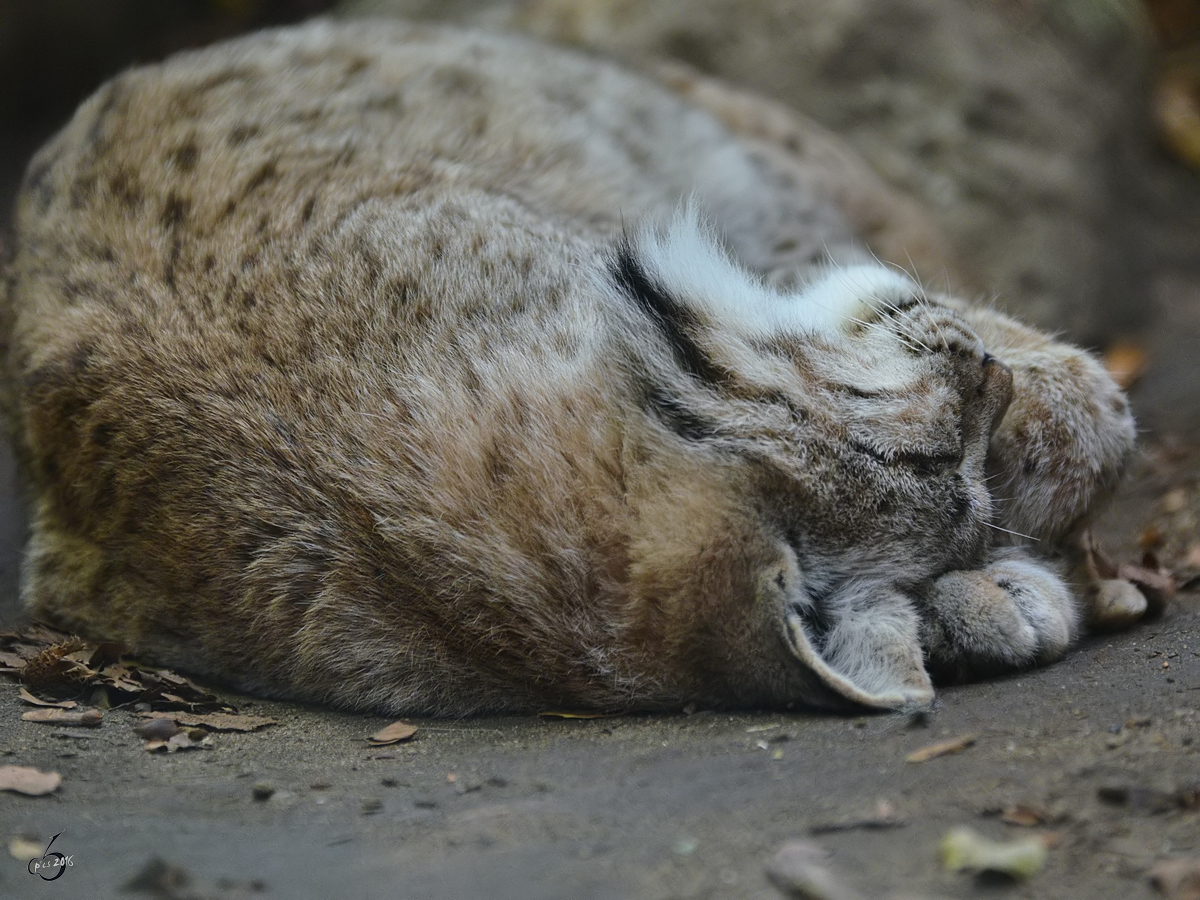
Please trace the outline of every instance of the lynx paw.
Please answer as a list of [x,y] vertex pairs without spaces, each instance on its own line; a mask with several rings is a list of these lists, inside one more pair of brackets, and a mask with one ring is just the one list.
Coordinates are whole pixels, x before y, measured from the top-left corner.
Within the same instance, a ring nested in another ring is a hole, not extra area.
[[1062,656],[1079,633],[1079,614],[1070,590],[1049,566],[1012,551],[981,569],[949,572],[937,579],[923,601],[922,639],[931,671],[943,678],[958,680],[1055,661]]

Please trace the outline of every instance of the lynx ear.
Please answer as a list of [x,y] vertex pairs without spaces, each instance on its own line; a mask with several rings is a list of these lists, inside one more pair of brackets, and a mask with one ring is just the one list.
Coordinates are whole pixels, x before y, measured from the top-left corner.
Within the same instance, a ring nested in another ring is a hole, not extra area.
[[925,669],[919,638],[917,615],[906,598],[884,587],[872,588],[868,597],[866,586],[861,586],[861,597],[840,596],[841,617],[818,639],[801,613],[789,611],[785,619],[789,647],[802,664],[812,671],[828,689],[845,701],[872,709],[898,710],[928,707],[934,696],[933,686]]

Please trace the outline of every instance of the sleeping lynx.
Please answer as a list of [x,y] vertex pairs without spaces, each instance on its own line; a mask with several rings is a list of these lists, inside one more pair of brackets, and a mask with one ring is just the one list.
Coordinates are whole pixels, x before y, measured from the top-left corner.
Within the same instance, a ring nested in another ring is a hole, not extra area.
[[602,61],[511,37],[396,24],[313,24],[240,40],[124,74],[101,89],[31,164],[20,200],[4,325],[15,424],[33,485],[34,519],[22,590],[35,613],[254,691],[392,712],[450,714],[570,707],[667,710],[688,704],[906,707],[931,700],[930,671],[964,677],[1055,660],[1077,636],[1079,613],[1050,556],[1115,485],[1134,435],[1124,398],[1093,358],[995,314],[935,295],[861,250],[832,190],[822,194],[787,149],[733,132],[694,100]]

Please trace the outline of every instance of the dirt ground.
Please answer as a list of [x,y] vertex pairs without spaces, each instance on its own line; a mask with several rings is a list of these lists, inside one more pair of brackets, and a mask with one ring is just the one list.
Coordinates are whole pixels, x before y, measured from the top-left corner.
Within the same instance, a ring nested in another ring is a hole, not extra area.
[[[690,715],[418,721],[415,737],[396,746],[370,747],[366,739],[387,720],[224,694],[242,713],[274,717],[279,724],[254,733],[216,733],[202,750],[147,753],[132,710],[111,710],[95,729],[27,723],[16,683],[0,679],[0,765],[32,766],[63,775],[58,791],[38,798],[0,791],[0,898],[411,898],[415,900],[486,898],[780,898],[766,874],[768,860],[786,840],[803,837],[829,850],[828,868],[865,898],[1139,899],[1157,896],[1146,871],[1158,860],[1200,855],[1200,593],[1178,593],[1162,616],[1123,633],[1094,636],[1057,666],[984,683],[943,688],[935,711],[919,717],[696,712]],[[1097,532],[1114,558],[1133,560],[1148,542],[1183,579],[1200,569],[1200,559],[1188,559],[1200,540],[1200,224],[1183,198],[1200,196],[1200,178],[1162,159],[1150,197],[1129,213],[1146,219],[1145,234],[1165,247],[1144,335],[1151,367],[1132,397],[1147,429],[1136,469]],[[1045,868],[1025,883],[989,880],[943,871],[937,847],[948,829],[963,824],[997,840],[1043,834],[1051,847]],[[24,523],[7,452],[0,452],[0,628],[20,625],[14,574]],[[29,874],[26,843],[43,846],[57,834],[53,848],[72,863],[53,883]],[[0,198],[10,196],[25,135],[0,141]],[[905,755],[940,740],[973,735],[961,752],[913,763]],[[894,811],[884,823],[877,818],[881,800]]]
[[[42,844],[50,840],[74,863],[54,883],[41,883],[8,853],[0,864],[0,896],[19,898],[187,897],[508,898],[775,898],[764,864],[786,839],[807,836],[832,852],[828,865],[866,897],[1121,898],[1155,897],[1145,871],[1157,860],[1200,852],[1200,821],[1191,792],[1200,782],[1200,596],[1182,592],[1161,618],[1124,633],[1091,638],[1059,665],[1000,680],[944,689],[934,713],[918,719],[765,713],[634,716],[594,719],[526,718],[415,722],[418,732],[409,742],[375,749],[365,742],[386,720],[229,695],[241,712],[277,718],[281,724],[255,733],[213,735],[206,749],[167,754],[146,752],[132,711],[111,710],[98,730],[25,723],[15,685],[0,685],[1,765],[19,764],[62,773],[62,787],[45,797],[0,794],[0,830]],[[1109,548],[1126,550],[1148,522],[1176,536],[1200,518],[1200,454],[1149,453],[1104,530]],[[1054,836],[1046,869],[1026,883],[995,883],[942,871],[937,847],[947,829],[961,824],[1003,840],[1031,833]],[[904,759],[913,750],[962,734],[976,737],[964,751],[915,764]],[[894,828],[824,830],[872,818],[880,800],[894,807]],[[1034,826],[1007,825],[998,814],[1024,805]]]

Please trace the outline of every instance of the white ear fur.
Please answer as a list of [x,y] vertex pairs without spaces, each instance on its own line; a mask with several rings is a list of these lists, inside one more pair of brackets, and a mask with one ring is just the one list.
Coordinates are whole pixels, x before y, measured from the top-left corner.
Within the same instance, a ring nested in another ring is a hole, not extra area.
[[919,286],[907,276],[882,266],[869,264],[832,268],[820,279],[809,284],[798,294],[784,299],[790,314],[787,326],[810,333],[827,334],[839,333],[848,326],[859,321],[881,307],[887,308],[920,292]]
[[643,267],[674,299],[744,338],[768,337],[779,333],[833,335],[843,332],[846,327],[881,305],[886,306],[920,291],[918,285],[905,275],[880,265],[834,267],[796,294],[779,294],[736,264],[720,246],[710,225],[704,221],[693,203],[682,205],[664,231],[644,226],[634,241]]
[[842,600],[852,607],[856,598],[863,608],[846,611],[825,638],[823,651],[819,653],[813,646],[801,617],[793,613],[786,614],[787,634],[792,653],[829,688],[844,699],[868,708],[895,710],[928,707],[934,699],[933,686],[925,669],[916,613],[903,598],[881,589],[874,591],[867,589],[862,597]]

